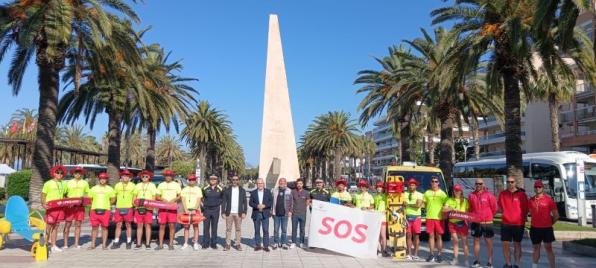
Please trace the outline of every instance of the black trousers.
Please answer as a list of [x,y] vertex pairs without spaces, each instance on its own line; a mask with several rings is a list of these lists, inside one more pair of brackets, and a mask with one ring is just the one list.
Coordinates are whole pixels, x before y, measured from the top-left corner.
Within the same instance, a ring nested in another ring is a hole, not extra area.
[[216,207],[205,207],[203,215],[206,218],[203,223],[203,246],[216,246],[217,236],[217,230],[218,222],[220,215],[220,207],[218,206]]

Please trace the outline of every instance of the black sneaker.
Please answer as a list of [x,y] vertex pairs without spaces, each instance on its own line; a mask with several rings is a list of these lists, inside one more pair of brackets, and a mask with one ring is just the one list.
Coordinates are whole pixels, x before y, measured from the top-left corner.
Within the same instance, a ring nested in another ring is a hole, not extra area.
[[441,263],[442,261],[442,256],[441,255],[437,255],[437,258],[436,256],[435,260],[437,263]]
[[130,243],[126,243],[126,249],[129,250],[130,250],[132,246],[132,242],[128,242]]
[[434,256],[433,255],[429,255],[426,260],[426,262],[431,262],[435,260]]
[[273,244],[271,247],[272,250],[276,250],[278,246],[277,244]]
[[517,265],[513,265],[510,267],[515,268],[519,268],[519,266]]
[[135,250],[140,250],[142,246],[140,244],[136,244],[138,245],[135,245]]
[[485,267],[486,268],[493,268],[492,262],[491,264],[489,261]]
[[202,249],[206,249],[209,247],[206,245],[202,245]]
[[481,266],[479,262],[479,261],[476,260],[476,262],[475,260],[471,267],[476,268],[482,267]]
[[110,248],[113,249],[119,249],[121,244],[119,243],[113,243]]
[[149,244],[146,244],[145,247],[146,250],[151,250],[151,248]]
[[283,248],[281,249],[288,250],[289,246],[288,248],[288,245],[284,244],[280,247]]

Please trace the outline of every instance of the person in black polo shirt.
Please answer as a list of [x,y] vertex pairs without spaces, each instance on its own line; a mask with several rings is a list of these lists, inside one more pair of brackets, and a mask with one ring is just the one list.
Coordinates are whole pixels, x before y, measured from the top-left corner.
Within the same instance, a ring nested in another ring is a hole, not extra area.
[[328,190],[324,189],[324,181],[318,177],[315,181],[315,188],[310,191],[310,195],[309,204],[310,206],[312,202],[312,200],[317,200],[325,202],[329,202],[330,198],[330,193]]
[[223,190],[218,184],[218,177],[213,175],[209,177],[209,185],[203,188],[203,195],[204,199],[203,206],[203,214],[205,218],[203,226],[203,243],[202,248],[205,249],[209,247],[217,249],[216,241],[217,237],[217,232],[218,220],[220,216],[220,208],[223,198],[222,194]]

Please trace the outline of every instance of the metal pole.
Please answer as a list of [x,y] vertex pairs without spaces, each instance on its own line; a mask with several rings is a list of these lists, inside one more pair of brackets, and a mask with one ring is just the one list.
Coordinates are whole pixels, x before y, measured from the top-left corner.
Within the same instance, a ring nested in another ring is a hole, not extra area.
[[592,212],[592,224],[593,228],[596,228],[596,204],[592,204],[591,206]]

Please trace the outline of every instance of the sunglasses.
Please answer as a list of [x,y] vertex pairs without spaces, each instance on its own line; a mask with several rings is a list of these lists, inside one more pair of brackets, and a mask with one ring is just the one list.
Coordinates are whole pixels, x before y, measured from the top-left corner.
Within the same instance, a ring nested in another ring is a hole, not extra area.
[[507,183],[511,184],[515,183],[515,181],[507,181]]
[[483,183],[475,183],[475,185],[483,185]]
[[434,183],[438,183],[440,181],[438,181],[433,180],[433,181],[430,182]]
[[533,188],[544,188],[541,186],[536,186]]

